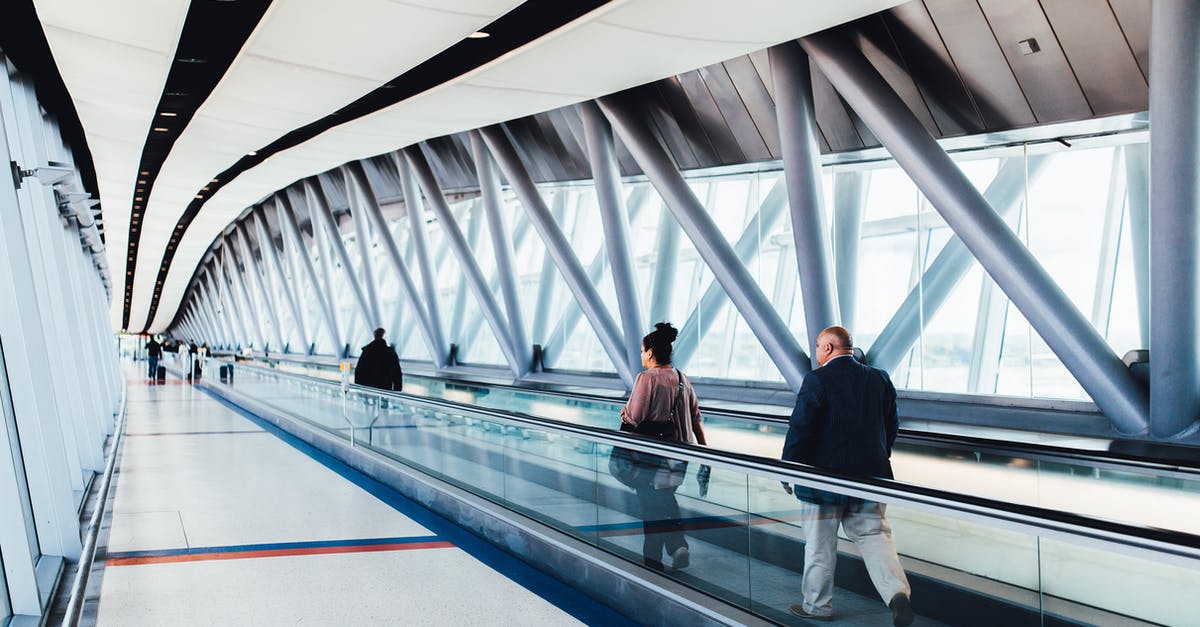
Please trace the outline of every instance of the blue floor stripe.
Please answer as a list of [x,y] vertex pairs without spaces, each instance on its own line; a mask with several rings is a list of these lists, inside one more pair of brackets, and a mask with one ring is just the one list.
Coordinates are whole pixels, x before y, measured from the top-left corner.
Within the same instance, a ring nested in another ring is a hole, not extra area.
[[227,553],[270,550],[283,550],[348,546],[366,546],[441,541],[446,541],[442,537],[434,535],[423,536],[313,541],[220,546],[120,552],[109,552],[107,558],[128,558]]
[[402,495],[391,488],[371,478],[264,419],[207,389],[200,389],[255,424],[275,435],[288,444],[374,496],[404,515],[460,548],[473,557],[509,579],[584,623],[591,625],[637,625],[633,621],[560,581],[533,568],[518,559]]

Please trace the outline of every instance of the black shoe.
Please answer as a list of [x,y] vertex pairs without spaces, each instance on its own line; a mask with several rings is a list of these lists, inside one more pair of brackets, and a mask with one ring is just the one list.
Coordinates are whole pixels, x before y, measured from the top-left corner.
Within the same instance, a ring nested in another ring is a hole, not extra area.
[[806,611],[801,604],[794,604],[789,607],[789,611],[796,616],[813,620],[824,621],[830,621],[834,619],[833,615],[815,615]]
[[906,627],[914,622],[915,617],[908,596],[901,594],[897,594],[892,599],[888,605],[892,613],[893,625],[896,627]]

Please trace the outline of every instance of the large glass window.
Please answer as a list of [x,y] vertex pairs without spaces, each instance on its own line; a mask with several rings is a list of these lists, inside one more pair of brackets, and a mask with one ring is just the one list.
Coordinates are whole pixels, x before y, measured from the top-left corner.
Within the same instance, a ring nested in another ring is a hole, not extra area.
[[[0,414],[3,418],[8,448],[7,455],[11,461],[13,473],[16,481],[18,502],[10,505],[5,503],[5,509],[12,508],[20,513],[30,554],[36,560],[40,555],[40,546],[37,534],[23,456],[9,389],[8,375],[5,363],[2,343],[0,343]],[[0,584],[3,584],[3,569],[0,563]],[[5,451],[0,450],[0,461],[5,457]],[[7,589],[5,585],[0,585],[0,594]],[[4,604],[0,604],[2,610]]]

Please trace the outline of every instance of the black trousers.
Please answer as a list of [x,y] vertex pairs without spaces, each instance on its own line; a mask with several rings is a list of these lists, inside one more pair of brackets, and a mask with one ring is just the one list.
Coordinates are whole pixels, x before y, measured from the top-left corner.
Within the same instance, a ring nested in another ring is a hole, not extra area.
[[639,501],[643,522],[644,535],[643,556],[648,565],[660,566],[664,548],[669,555],[681,547],[687,547],[679,505],[676,496],[677,487],[654,489],[648,485],[637,489],[636,493]]

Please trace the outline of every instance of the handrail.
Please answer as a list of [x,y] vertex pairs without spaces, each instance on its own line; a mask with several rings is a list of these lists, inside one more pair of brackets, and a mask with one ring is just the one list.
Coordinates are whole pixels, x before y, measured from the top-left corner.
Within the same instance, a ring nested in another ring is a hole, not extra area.
[[[1048,534],[1071,540],[1088,540],[1112,547],[1149,552],[1157,556],[1183,558],[1191,568],[1200,557],[1200,535],[1118,522],[1034,506],[1018,504],[882,479],[849,475],[806,465],[688,444],[672,443],[623,432],[575,424],[526,414],[415,396],[405,393],[353,386],[352,390],[359,394],[401,400],[407,403],[438,410],[471,413],[476,416],[519,424],[658,455],[689,458],[704,463],[754,475],[875,501],[900,503],[929,511],[965,516],[990,524],[1001,523],[1033,534]],[[305,384],[334,385],[323,379],[242,364],[241,368],[248,368],[266,375],[296,380]]]
[[[931,433],[901,428],[899,435],[904,440],[940,448],[967,447],[991,454],[1013,455],[1035,460],[1066,463],[1082,463],[1129,471],[1131,467],[1163,473],[1178,473],[1191,480],[1200,479],[1200,451],[1196,460],[1156,458],[1112,451],[1084,450],[1038,443],[1012,443],[993,439],[957,434]],[[614,404],[619,404],[621,399],[583,392],[571,392],[525,387],[501,383],[488,383],[451,378],[447,379],[415,374],[408,376],[427,380],[447,382],[452,385],[493,388]],[[729,419],[781,426],[786,426],[787,418],[783,416],[751,411],[717,408],[701,405],[702,414]],[[276,359],[291,364],[306,365],[310,367],[325,368],[325,364],[294,359]]]
[[62,627],[74,627],[78,624],[84,604],[86,588],[95,557],[97,540],[107,503],[107,498],[123,438],[125,428],[128,394],[127,388],[122,395],[118,422],[114,428],[111,452],[105,468],[102,482],[98,491],[93,513],[86,530],[80,558],[70,592],[69,600],[62,623]]

